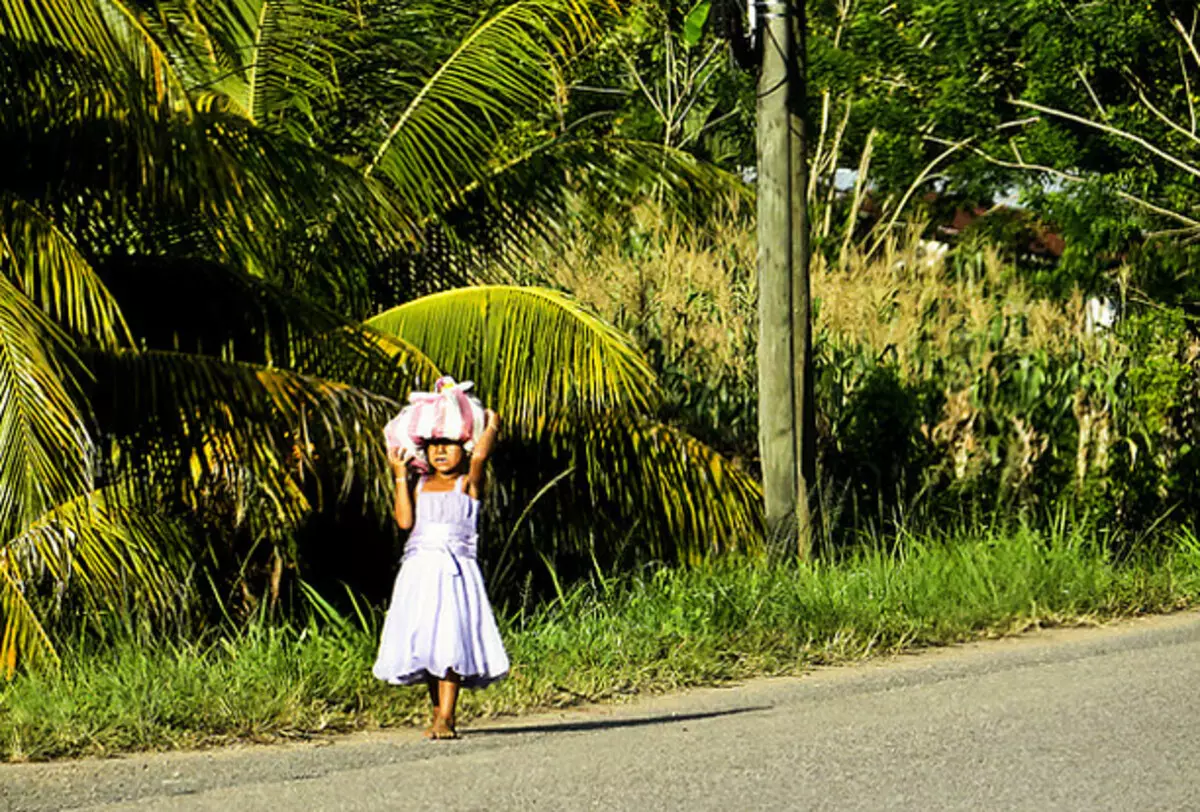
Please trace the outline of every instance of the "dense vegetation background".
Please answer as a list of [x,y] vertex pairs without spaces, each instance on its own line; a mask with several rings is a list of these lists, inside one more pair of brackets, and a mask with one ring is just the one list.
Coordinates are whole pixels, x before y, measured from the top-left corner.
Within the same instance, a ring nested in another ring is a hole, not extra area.
[[[741,11],[729,3],[341,0],[0,0],[0,243],[0,658],[6,670],[59,660],[65,643],[143,627],[195,635],[212,625],[313,611],[313,595],[340,596],[343,581],[375,603],[385,597],[396,555],[379,430],[407,394],[444,371],[466,380],[509,421],[488,504],[487,576],[501,607],[523,613],[575,581],[737,553],[778,555],[761,539],[756,468],[753,72],[739,66]],[[914,531],[1083,527],[1111,556],[1129,556],[1193,526],[1197,502],[1196,237],[1200,235],[1200,18],[1189,4],[1166,2],[815,0],[809,4],[809,112],[821,502],[819,555],[833,560],[867,541],[888,547]],[[1118,315],[1112,324],[1088,316],[1104,299]]]

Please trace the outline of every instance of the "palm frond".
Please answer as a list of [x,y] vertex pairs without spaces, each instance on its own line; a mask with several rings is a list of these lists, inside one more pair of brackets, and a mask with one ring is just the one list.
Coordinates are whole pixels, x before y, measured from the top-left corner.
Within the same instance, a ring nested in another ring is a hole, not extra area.
[[188,590],[185,580],[191,557],[186,533],[157,505],[132,505],[122,500],[120,488],[111,487],[80,495],[52,508],[33,522],[23,534],[0,545],[0,558],[17,593],[0,599],[0,615],[4,615],[12,636],[6,648],[0,648],[0,658],[11,667],[19,657],[28,661],[54,657],[54,650],[43,623],[27,597],[42,584],[57,596],[54,603],[79,604],[105,614],[132,608],[159,616],[179,611]]
[[72,394],[76,389],[70,344],[59,328],[0,273],[0,484],[0,538],[17,534],[48,507],[89,488],[88,461],[91,440],[85,429],[84,416]]
[[693,564],[710,555],[731,551],[757,551],[761,547],[763,527],[761,487],[750,474],[722,457],[719,453],[682,430],[655,421],[617,419],[588,435],[584,447],[588,484],[599,501],[613,508],[616,515],[644,518],[640,535],[655,556]]
[[85,338],[101,348],[113,348],[121,344],[132,345],[132,338],[116,301],[68,236],[59,230],[52,221],[35,208],[16,198],[0,194],[0,273],[7,273],[27,298],[68,331]]
[[693,155],[657,144],[623,138],[580,138],[568,134],[550,136],[495,164],[488,164],[486,177],[474,179],[454,197],[455,205],[420,225],[433,247],[435,264],[472,270],[478,280],[495,281],[519,275],[527,266],[527,248],[532,241],[553,241],[581,210],[606,211],[623,208],[631,200],[653,194],[678,211],[707,210],[719,202],[750,195],[750,188],[740,178],[697,160]]
[[118,299],[143,349],[175,351],[289,369],[299,373],[398,396],[423,383],[431,384],[440,373],[435,365],[415,345],[373,331],[300,294],[212,262],[192,258],[131,256],[109,258],[99,270]]
[[46,57],[64,50],[104,65],[112,88],[125,92],[133,79],[157,102],[164,102],[178,111],[186,112],[188,108],[186,91],[170,55],[152,31],[147,19],[134,3],[123,0],[0,0],[0,40],[11,40],[42,51]]
[[592,426],[610,413],[649,413],[660,398],[654,374],[627,337],[562,293],[542,288],[510,286],[476,286],[430,295],[381,313],[365,322],[373,330],[398,337],[420,348],[438,367],[460,379],[473,379],[482,399],[503,414],[521,437],[536,438],[569,425]]
[[370,499],[384,499],[390,485],[382,443],[382,428],[399,407],[398,401],[359,388],[277,368],[182,353],[158,351],[136,352],[85,353],[85,361],[103,388],[88,393],[101,433],[118,444],[111,475],[152,490],[173,486],[184,489],[179,495],[185,503],[196,504],[215,493],[232,502],[239,516],[256,500],[287,507],[296,504],[295,484],[309,472],[324,471],[339,481],[338,493],[345,496],[356,482]]
[[47,578],[59,591],[74,590],[91,606],[114,608],[129,604],[155,613],[167,613],[179,608],[187,588],[183,579],[190,560],[187,537],[160,504],[143,505],[126,501],[120,487],[111,486],[76,497],[52,508],[32,523],[23,534],[1,545],[7,558],[31,583]]
[[336,78],[337,32],[350,23],[350,14],[346,9],[307,0],[198,0],[165,12],[169,40],[189,68],[189,87],[196,95],[201,108],[222,101],[221,108],[235,111],[257,125],[273,128],[317,125],[313,108],[330,100],[338,91]]
[[[113,115],[88,111],[88,83],[81,83],[76,91],[44,104],[0,108],[0,148],[24,156],[4,174],[9,193],[33,204],[74,238],[85,256],[136,254],[205,256],[290,289],[305,291],[347,313],[364,313],[368,297],[367,270],[413,241],[414,228],[409,216],[398,208],[383,187],[337,159],[286,136],[266,132],[237,117],[198,113],[190,120],[162,118],[147,112]],[[0,64],[0,77],[15,68]]]
[[58,656],[45,628],[27,598],[24,585],[7,558],[4,550],[0,547],[0,668],[9,680],[15,673],[19,662],[26,660],[35,662],[41,660],[57,664]]
[[[399,369],[405,370],[405,378],[408,382],[407,386],[389,385],[377,379],[373,388],[395,393],[396,399],[403,400],[404,393],[417,389],[429,389],[443,373],[435,363],[416,345],[398,336],[380,333],[368,328],[355,326],[345,328],[353,333],[356,339],[362,338],[374,343],[376,347],[396,364]],[[301,370],[324,377],[335,377],[340,380],[352,383],[364,379],[351,377],[335,372],[326,373],[306,366]]]
[[[415,232],[411,219],[379,182],[364,178],[346,163],[286,136],[276,135],[240,121],[212,120],[205,135],[208,143],[201,148],[211,154],[215,165],[236,168],[220,188],[212,188],[213,206],[201,210],[205,242],[212,246],[210,257],[291,290],[301,291],[347,314],[363,313],[367,299],[365,269],[382,260],[388,253],[410,244]],[[176,172],[205,171],[205,166],[183,167]],[[187,217],[183,207],[171,212],[175,217]]]
[[434,215],[453,201],[446,198],[472,179],[486,175],[485,163],[495,150],[497,133],[515,118],[544,104],[559,77],[554,68],[596,35],[598,26],[589,0],[518,0],[504,5],[476,24],[431,75],[418,78],[399,73],[393,93],[406,101],[379,135],[364,173],[381,173],[411,211]]
[[489,533],[486,560],[489,582],[500,593],[511,593],[517,573],[540,570],[542,556],[568,578],[634,568],[651,561],[696,564],[714,555],[735,551],[756,554],[762,550],[763,532],[760,485],[747,472],[686,432],[652,419],[616,417],[553,443],[505,443],[498,450],[493,463],[496,472],[487,504]]

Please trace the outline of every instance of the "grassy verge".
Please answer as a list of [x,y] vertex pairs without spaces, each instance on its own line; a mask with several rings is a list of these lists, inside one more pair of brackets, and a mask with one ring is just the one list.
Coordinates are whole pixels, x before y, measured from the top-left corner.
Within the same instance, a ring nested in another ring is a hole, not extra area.
[[[763,675],[801,672],[808,666],[1016,631],[1038,624],[1073,623],[1184,607],[1200,597],[1200,547],[1189,535],[1158,554],[1114,565],[1086,538],[1024,532],[1002,537],[979,537],[945,544],[908,539],[896,553],[862,552],[835,563],[772,565],[733,559],[701,569],[628,576],[577,588],[531,616],[506,620],[504,632],[514,666],[511,679],[485,691],[466,694],[462,710],[466,719]],[[389,688],[369,676],[375,641],[368,623],[334,618],[305,628],[253,626],[202,645],[185,642],[119,645],[68,652],[60,673],[22,675],[0,690],[0,759],[13,760],[204,745],[235,739],[265,739],[408,723],[425,716],[423,690]]]

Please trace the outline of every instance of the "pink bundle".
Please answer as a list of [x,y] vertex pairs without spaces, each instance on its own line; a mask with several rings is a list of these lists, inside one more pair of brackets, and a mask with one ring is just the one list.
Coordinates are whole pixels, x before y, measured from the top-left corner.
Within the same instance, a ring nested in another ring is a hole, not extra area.
[[485,427],[484,410],[478,399],[466,393],[474,384],[468,380],[457,384],[450,376],[444,376],[435,381],[434,392],[413,392],[409,398],[409,404],[386,425],[384,432],[389,453],[397,448],[409,455],[411,465],[425,473],[429,468],[424,447],[426,442],[433,439],[445,439],[463,443],[464,449],[470,453]]

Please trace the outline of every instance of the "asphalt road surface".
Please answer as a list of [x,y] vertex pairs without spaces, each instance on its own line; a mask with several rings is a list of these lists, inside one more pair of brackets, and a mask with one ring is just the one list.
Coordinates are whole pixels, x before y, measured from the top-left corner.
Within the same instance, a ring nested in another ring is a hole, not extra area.
[[291,810],[524,809],[1051,810],[1200,810],[1200,613],[1130,621],[1105,628],[1058,630],[817,672],[798,678],[763,680],[610,706],[494,722],[469,729],[459,742],[427,743],[412,731],[353,735],[315,744],[229,748],[205,752],[44,764],[0,765],[0,810]]

